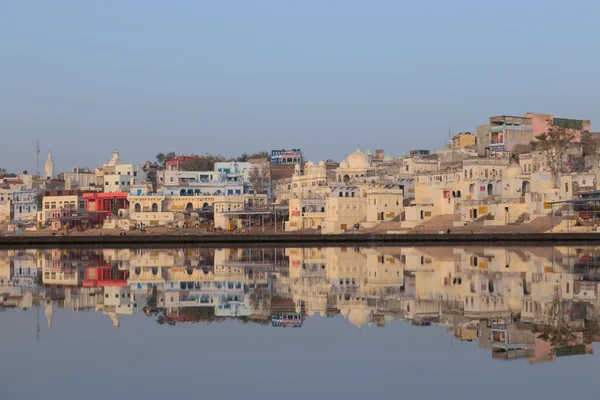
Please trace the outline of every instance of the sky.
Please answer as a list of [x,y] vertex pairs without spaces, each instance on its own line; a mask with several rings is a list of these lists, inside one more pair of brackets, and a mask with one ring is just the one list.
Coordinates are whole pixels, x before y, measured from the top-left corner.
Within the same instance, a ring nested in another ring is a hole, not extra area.
[[599,355],[562,357],[551,363],[528,364],[525,360],[501,361],[492,359],[491,350],[479,348],[478,342],[463,342],[451,337],[443,327],[414,327],[397,320],[385,328],[367,327],[357,328],[339,315],[334,318],[309,317],[300,329],[284,329],[232,321],[215,324],[182,324],[174,327],[156,324],[155,319],[139,314],[123,318],[118,329],[113,328],[111,320],[100,312],[74,312],[56,308],[51,329],[47,328],[44,311],[40,310],[40,339],[36,341],[36,308],[25,311],[11,310],[0,313],[0,329],[2,333],[0,344],[0,399],[5,400],[24,400],[46,398],[101,400],[110,399],[162,399],[195,398],[228,399],[364,399],[368,398],[459,399],[472,398],[475,393],[488,400],[504,400],[511,397],[544,399],[589,398],[597,397],[597,373],[600,363]]
[[449,132],[472,131],[495,115],[521,115],[527,112],[551,113],[561,117],[591,119],[593,131],[600,114],[598,106],[600,49],[598,45],[600,5],[599,1],[513,0],[490,2],[478,0],[432,1],[365,0],[249,1],[105,1],[56,0],[45,2],[4,1],[0,6],[0,166],[14,172],[35,170],[35,142],[41,141],[41,169],[50,150],[59,172],[71,169],[73,165],[97,167],[106,162],[116,148],[125,162],[142,163],[155,158],[156,153],[172,151],[181,154],[217,153],[230,156],[279,148],[302,148],[308,160],[341,159],[360,145],[363,150],[382,148],[396,156],[415,148],[442,148]]

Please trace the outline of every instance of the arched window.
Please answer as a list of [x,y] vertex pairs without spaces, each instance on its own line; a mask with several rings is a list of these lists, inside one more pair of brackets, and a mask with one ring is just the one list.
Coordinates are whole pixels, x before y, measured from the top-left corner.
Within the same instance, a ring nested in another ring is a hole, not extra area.
[[196,197],[197,196],[200,196],[201,194],[201,193],[199,189],[195,189],[194,193]]
[[355,197],[355,192],[352,192],[351,195],[351,197]]
[[465,170],[464,173],[464,178],[467,179],[468,175],[467,170]]
[[406,165],[405,168],[406,172],[410,171],[409,170],[409,165]]
[[489,177],[489,173],[488,169],[485,169],[485,178],[488,178]]
[[180,194],[180,196],[184,196],[186,195],[186,191],[185,189],[181,189]]
[[460,198],[461,196],[461,191],[460,190],[456,192],[456,197]]
[[192,203],[190,202],[191,203],[187,203],[186,207],[186,211],[187,210],[189,211],[194,209],[192,208],[194,208]]
[[302,207],[302,213],[305,213],[306,211],[306,207]]
[[151,211],[154,212],[158,212],[158,205],[157,203],[153,203],[151,207]]
[[339,197],[343,197],[343,192],[340,191],[339,193]]
[[473,193],[474,191],[475,186],[474,184],[470,184],[469,187],[469,193]]
[[349,197],[349,192],[345,192],[345,197]]
[[492,195],[493,193],[493,186],[490,182],[487,187],[487,193],[488,195]]
[[141,207],[140,203],[136,203],[134,207],[134,212],[138,213],[141,212]]
[[469,171],[469,178],[471,178],[472,180],[473,176],[473,171],[471,168]]

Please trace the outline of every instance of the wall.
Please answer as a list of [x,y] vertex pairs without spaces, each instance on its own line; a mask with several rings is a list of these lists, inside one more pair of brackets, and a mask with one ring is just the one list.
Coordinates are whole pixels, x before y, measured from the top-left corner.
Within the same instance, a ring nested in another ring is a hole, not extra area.
[[130,213],[130,218],[134,223],[138,223],[142,222],[148,225],[164,225],[175,220],[175,214],[172,212],[141,212],[139,213]]

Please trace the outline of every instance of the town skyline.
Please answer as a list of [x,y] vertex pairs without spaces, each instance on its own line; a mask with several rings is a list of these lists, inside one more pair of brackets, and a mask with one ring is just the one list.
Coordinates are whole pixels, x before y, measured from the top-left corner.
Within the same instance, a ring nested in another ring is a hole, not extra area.
[[[548,112],[570,118],[600,119],[593,96],[600,88],[596,76],[593,38],[600,34],[593,18],[598,5],[590,4],[584,16],[565,4],[545,5],[541,10],[534,1],[526,5],[512,0],[499,5],[460,2],[435,7],[380,2],[379,7],[353,2],[312,5],[248,4],[231,7],[222,4],[206,6],[188,2],[179,8],[147,3],[140,19],[136,5],[54,3],[47,6],[19,3],[8,4],[0,17],[5,37],[12,38],[0,44],[4,55],[0,75],[5,78],[4,92],[11,94],[0,99],[0,128],[4,135],[20,139],[0,149],[0,166],[14,172],[34,169],[35,142],[40,139],[43,153],[52,152],[60,172],[76,165],[101,165],[115,148],[133,162],[141,163],[160,151],[231,154],[274,148],[302,148],[309,159],[342,158],[348,147],[382,148],[398,154],[413,148],[437,148],[451,127],[452,133],[472,131],[492,114],[522,115],[527,112]],[[520,17],[503,19],[501,33],[481,22],[488,15],[516,14]],[[553,28],[555,20],[573,17],[579,22],[566,31]],[[171,29],[155,29],[168,19]],[[574,62],[570,54],[583,54]],[[566,57],[555,55],[564,48]]]

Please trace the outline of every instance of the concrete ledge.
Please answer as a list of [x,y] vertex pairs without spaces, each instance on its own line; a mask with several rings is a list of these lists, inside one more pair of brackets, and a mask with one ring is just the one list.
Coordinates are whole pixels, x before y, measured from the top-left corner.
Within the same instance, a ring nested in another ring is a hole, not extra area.
[[593,233],[550,233],[478,234],[307,234],[251,235],[135,235],[119,236],[115,235],[97,236],[6,236],[0,237],[0,247],[7,247],[56,246],[60,247],[85,245],[86,246],[128,246],[149,245],[153,246],[176,245],[253,245],[270,244],[289,245],[356,244],[401,245],[417,243],[421,245],[451,243],[505,243],[509,244],[538,243],[542,244],[559,242],[568,243],[600,243],[600,235]]

